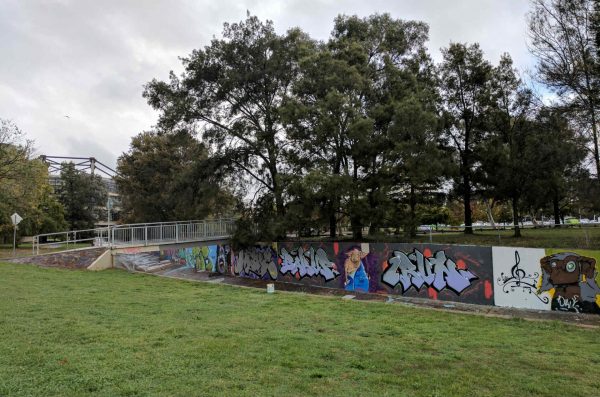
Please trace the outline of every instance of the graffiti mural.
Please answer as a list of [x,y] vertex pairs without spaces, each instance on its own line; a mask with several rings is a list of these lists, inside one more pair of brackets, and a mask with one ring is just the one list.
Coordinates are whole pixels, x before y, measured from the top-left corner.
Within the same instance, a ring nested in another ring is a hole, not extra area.
[[223,274],[228,272],[228,266],[230,253],[230,249],[229,245],[205,245],[200,246],[177,248],[168,248],[160,250],[160,257],[161,261],[167,261],[172,263],[168,273],[172,273],[191,270],[198,271],[218,272]]
[[405,244],[361,243],[286,242],[277,244],[280,248],[277,265],[278,277],[274,279],[314,286],[322,286],[341,289],[348,291],[393,294],[485,304],[493,304],[493,295],[491,249],[487,247],[455,247],[429,246]]
[[314,249],[312,246],[307,250],[301,247],[289,250],[282,246],[279,257],[280,267],[279,271],[283,275],[288,274],[297,276],[299,278],[321,276],[326,282],[332,280],[339,276],[335,263],[330,261],[325,251],[321,248]]
[[369,292],[371,276],[367,274],[369,270],[375,272],[377,268],[376,256],[369,252],[369,244],[334,243],[312,242],[295,243],[287,242],[277,244],[280,248],[278,262],[278,280],[292,282],[312,286],[322,286],[360,292]]
[[419,249],[414,249],[413,253],[406,254],[400,251],[394,251],[392,257],[387,261],[389,265],[382,275],[382,281],[387,285],[394,289],[398,284],[401,284],[403,293],[412,287],[420,290],[423,285],[434,288],[438,293],[446,288],[458,294],[470,286],[472,281],[479,278],[466,268],[458,268],[456,262],[450,258],[448,258],[443,250],[438,251],[428,258]]
[[344,253],[345,258],[344,263],[345,280],[344,289],[350,291],[369,292],[369,276],[367,273],[365,265],[365,259],[370,253],[368,249],[363,252],[363,247],[356,246],[351,248]]
[[160,251],[160,257],[161,261],[167,261],[171,263],[170,269],[172,272],[185,269],[196,269],[196,252],[191,248],[173,248],[171,249],[167,249]]
[[552,310],[592,313],[600,314],[600,289],[597,284],[596,259],[571,252],[561,252],[545,256],[540,261],[542,276],[540,291],[547,291],[552,296],[551,305]]
[[233,256],[233,270],[234,274],[239,276],[258,279],[267,279],[276,280],[278,271],[277,268],[277,256],[276,249],[270,246],[255,246],[255,247],[242,250]]
[[493,263],[494,277],[496,289],[495,294],[495,303],[497,306],[521,308],[540,310],[550,310],[550,295],[546,292],[538,291],[541,284],[541,269],[539,263],[541,258],[545,257],[545,252],[543,249],[500,247],[493,247],[492,251],[493,255]]
[[381,284],[378,292],[382,292],[412,297],[417,297],[480,304],[492,305],[494,296],[492,261],[491,247],[463,246],[446,246],[431,244],[374,244],[381,260],[379,279]]
[[158,251],[142,252],[144,251],[136,252],[130,249],[129,252],[118,253],[113,256],[113,264],[115,268],[119,268],[131,271],[142,271],[147,272],[160,265],[160,259]]
[[393,243],[309,242],[284,242],[257,246],[235,252],[226,244],[210,244],[187,247],[167,245],[156,251],[139,248],[123,250],[113,256],[114,266],[132,271],[141,271],[162,274],[175,273],[183,277],[192,272],[205,271],[257,279],[282,281],[349,291],[424,298],[507,307],[600,314],[600,278],[597,266],[600,261],[600,251],[523,248],[515,247],[494,247]]

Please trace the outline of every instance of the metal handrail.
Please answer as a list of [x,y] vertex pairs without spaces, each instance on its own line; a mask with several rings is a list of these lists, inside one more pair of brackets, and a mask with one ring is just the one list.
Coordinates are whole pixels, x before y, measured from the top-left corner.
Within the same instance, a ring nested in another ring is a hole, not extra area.
[[[77,230],[63,232],[42,234],[34,236],[32,246],[33,254],[39,254],[40,246],[53,245],[60,243],[72,244],[80,242],[88,242],[93,241],[95,245],[115,247],[157,244],[186,242],[229,237],[234,230],[235,219],[228,218],[209,220],[196,220],[172,222],[163,222],[128,224],[93,229]],[[53,238],[53,242],[40,243],[40,237]],[[81,237],[83,233],[88,234],[93,234],[93,237]],[[80,238],[76,238],[79,233]]]
[[215,221],[227,221],[235,222],[236,218],[218,218],[216,219],[193,220],[177,221],[153,222],[140,223],[136,223],[116,225],[111,226],[111,228],[124,228],[134,226],[143,226],[175,224],[180,224],[199,223]]
[[[104,228],[86,229],[74,230],[62,232],[40,234],[33,236],[32,243],[32,252],[34,255],[39,254],[40,248],[44,246],[52,246],[58,244],[65,244],[68,250],[69,244],[74,244],[88,242],[92,242],[96,245],[106,246],[109,242],[110,236],[110,231],[109,227],[102,227]],[[40,242],[42,237],[46,237],[47,240],[52,237],[52,241],[44,243]],[[83,237],[81,236],[91,235],[91,237]]]

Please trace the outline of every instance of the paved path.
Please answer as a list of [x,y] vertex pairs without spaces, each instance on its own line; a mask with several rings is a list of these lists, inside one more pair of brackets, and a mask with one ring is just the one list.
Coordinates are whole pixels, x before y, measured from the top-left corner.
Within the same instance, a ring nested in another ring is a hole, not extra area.
[[90,265],[101,255],[108,249],[104,247],[93,247],[89,248],[82,248],[74,250],[63,251],[13,259],[6,259],[2,261],[23,264],[33,264],[45,267],[55,267],[77,269],[85,269]]

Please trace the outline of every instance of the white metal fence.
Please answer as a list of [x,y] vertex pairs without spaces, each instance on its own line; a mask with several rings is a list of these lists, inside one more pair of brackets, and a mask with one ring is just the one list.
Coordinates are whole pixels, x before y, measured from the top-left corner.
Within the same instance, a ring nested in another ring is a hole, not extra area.
[[193,221],[130,224],[101,228],[42,234],[34,236],[32,245],[33,254],[39,254],[41,248],[63,247],[67,249],[74,248],[82,244],[116,247],[148,245],[198,241],[220,238],[227,238],[233,233],[235,225],[235,219],[224,219]]

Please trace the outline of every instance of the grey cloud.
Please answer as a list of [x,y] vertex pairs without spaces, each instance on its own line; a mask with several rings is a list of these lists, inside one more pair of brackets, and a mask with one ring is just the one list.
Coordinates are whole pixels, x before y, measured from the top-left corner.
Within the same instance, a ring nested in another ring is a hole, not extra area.
[[444,0],[372,0],[368,1],[302,0],[277,1],[273,0],[218,1],[210,0],[145,1],[141,0],[58,0],[54,1],[20,0],[3,0],[0,7],[0,117],[12,119],[34,140],[40,153],[95,157],[104,162],[113,164],[118,156],[127,149],[132,136],[150,128],[156,121],[156,113],[148,107],[141,95],[143,85],[153,78],[166,79],[170,70],[181,71],[179,57],[188,55],[192,50],[208,44],[211,38],[221,34],[223,22],[237,21],[244,18],[247,10],[263,19],[272,19],[278,32],[297,26],[319,39],[326,39],[331,31],[333,18],[339,14],[355,14],[365,16],[377,12],[388,12],[398,18],[423,20],[430,25],[430,49],[435,59],[440,59],[439,49],[452,41],[480,43],[488,58],[495,63],[502,52],[509,51],[520,69],[532,69],[533,61],[526,49],[526,26],[524,16],[528,9],[528,2],[523,0],[467,0],[451,2]]

